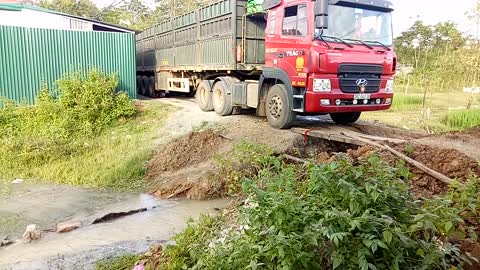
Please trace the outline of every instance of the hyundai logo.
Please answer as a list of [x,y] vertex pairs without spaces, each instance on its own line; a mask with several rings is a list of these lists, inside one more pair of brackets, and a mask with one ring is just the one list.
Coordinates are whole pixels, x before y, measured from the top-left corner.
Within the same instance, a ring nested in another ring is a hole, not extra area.
[[356,82],[357,86],[362,87],[364,87],[368,85],[368,80],[361,78],[363,79],[358,79]]

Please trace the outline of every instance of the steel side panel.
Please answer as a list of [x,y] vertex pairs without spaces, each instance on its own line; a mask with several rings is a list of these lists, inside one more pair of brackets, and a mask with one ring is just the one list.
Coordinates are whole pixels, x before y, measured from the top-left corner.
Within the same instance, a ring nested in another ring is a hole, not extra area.
[[68,72],[80,71],[85,72],[92,67],[108,74],[116,73],[119,78],[119,90],[126,91],[132,98],[136,98],[135,38],[134,34],[124,33],[73,31],[29,28],[8,26],[0,26],[0,96],[19,102],[26,102],[32,105],[42,85],[46,84],[50,90],[55,91],[55,82]]

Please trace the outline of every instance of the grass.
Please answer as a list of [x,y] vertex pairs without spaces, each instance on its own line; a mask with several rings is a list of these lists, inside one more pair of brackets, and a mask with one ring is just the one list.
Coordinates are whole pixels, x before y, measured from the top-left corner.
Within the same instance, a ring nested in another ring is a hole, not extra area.
[[110,260],[106,260],[99,262],[97,262],[96,269],[97,270],[129,270],[133,269],[133,268],[139,259],[140,257],[137,255],[126,255]]
[[108,129],[99,136],[83,142],[83,150],[63,158],[39,165],[35,164],[27,165],[20,163],[14,163],[7,167],[5,163],[0,163],[0,178],[9,181],[16,178],[20,178],[35,182],[47,182],[88,187],[108,188],[120,190],[140,190],[143,186],[143,176],[145,172],[144,164],[150,157],[154,147],[152,143],[158,136],[158,129],[163,123],[166,115],[172,111],[172,106],[150,102],[142,102],[143,107],[139,115],[133,118],[123,121]]
[[[397,91],[394,97],[394,101],[391,109],[387,111],[368,112],[361,115],[363,120],[376,120],[389,125],[415,130],[424,129],[437,132],[454,131],[463,129],[467,126],[476,125],[480,124],[478,121],[474,121],[473,115],[478,115],[474,111],[480,104],[480,98],[471,99],[471,95],[458,91],[443,92],[431,90],[428,91],[426,97],[426,111],[424,111],[422,106],[424,95],[422,89],[409,88],[408,93],[403,92],[404,86],[400,86],[396,87]],[[455,121],[461,121],[462,123],[449,124],[446,120],[448,114],[455,115]],[[470,101],[473,108],[471,113],[459,113],[465,110]],[[459,116],[463,120],[458,120]]]
[[422,107],[423,100],[423,96],[413,95],[397,94],[394,99],[391,110],[396,111],[410,110],[419,109]]
[[452,111],[448,112],[447,116],[443,119],[443,123],[449,127],[455,129],[459,129],[461,130],[471,128],[480,125],[480,109],[472,109],[468,110],[460,110]]

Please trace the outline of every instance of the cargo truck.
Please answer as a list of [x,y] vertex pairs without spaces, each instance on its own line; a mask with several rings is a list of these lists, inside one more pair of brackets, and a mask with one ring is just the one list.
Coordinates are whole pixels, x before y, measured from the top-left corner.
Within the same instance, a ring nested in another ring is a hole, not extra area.
[[393,86],[397,60],[392,48],[392,7],[390,1],[383,0],[264,0],[263,13],[248,14],[246,0],[223,0],[183,15],[174,17],[137,35],[137,83],[140,94],[154,97],[169,92],[181,92],[195,96],[196,103],[204,111],[213,111],[225,117],[240,109],[254,109],[258,115],[267,117],[269,124],[276,128],[289,128],[298,115],[318,115],[329,114],[336,123],[347,124],[358,120],[362,112],[390,109],[393,97]]

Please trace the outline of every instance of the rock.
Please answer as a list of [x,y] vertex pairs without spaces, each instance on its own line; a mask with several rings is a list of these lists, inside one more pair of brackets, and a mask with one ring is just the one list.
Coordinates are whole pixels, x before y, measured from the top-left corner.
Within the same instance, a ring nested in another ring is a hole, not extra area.
[[80,221],[65,221],[67,222],[58,223],[57,226],[56,232],[59,233],[65,233],[70,232],[77,229],[81,227],[81,225],[82,225]]
[[22,237],[23,241],[27,243],[29,243],[34,240],[37,240],[41,238],[42,232],[39,230],[37,228],[35,224],[30,224],[32,225],[28,225],[25,232]]
[[0,247],[8,246],[9,245],[14,243],[13,239],[12,241],[8,236],[4,237],[0,237]]
[[11,184],[19,184],[25,181],[22,179],[16,179],[12,181]]

